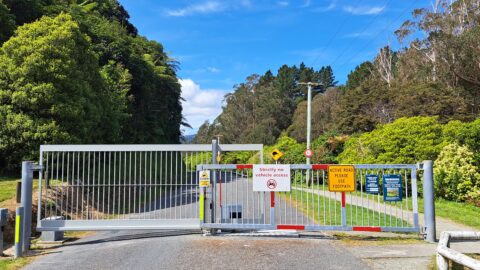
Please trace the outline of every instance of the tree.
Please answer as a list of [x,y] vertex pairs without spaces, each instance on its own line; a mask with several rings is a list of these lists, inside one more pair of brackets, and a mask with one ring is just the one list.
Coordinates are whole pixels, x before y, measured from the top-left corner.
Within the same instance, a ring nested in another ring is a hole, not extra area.
[[331,66],[325,66],[327,67],[322,67],[318,73],[319,79],[320,84],[321,82],[322,88],[321,86],[322,92],[323,92],[327,90],[328,88],[336,86],[336,84],[339,82],[335,81],[335,77],[332,70]]
[[[16,24],[20,26],[26,23],[32,22],[38,19],[42,16],[44,9],[44,4],[42,0],[2,0],[5,5],[11,10],[11,14],[13,14],[16,20]],[[48,2],[50,1],[45,1]]]
[[122,108],[124,92],[116,87],[108,88],[102,77],[96,56],[91,50],[89,38],[82,34],[78,25],[69,14],[61,14],[55,18],[45,17],[36,22],[19,27],[16,35],[2,45],[0,54],[0,120],[2,128],[0,130],[0,163],[3,168],[11,169],[18,166],[21,159],[34,157],[38,151],[38,146],[43,143],[90,143],[115,142],[114,138],[106,142],[107,134],[120,134],[121,122],[124,116]]
[[403,85],[394,89],[395,118],[418,116],[428,116],[437,115],[440,121],[445,122],[456,119],[463,120],[470,120],[468,112],[468,105],[463,98],[456,93],[462,92],[462,89],[451,89],[443,86],[437,83],[424,83],[426,84],[415,83],[417,84]]
[[387,46],[383,48],[382,48],[379,53],[374,62],[374,65],[378,74],[380,78],[388,84],[388,87],[391,87],[392,81],[394,80],[395,74],[395,69],[394,52],[389,48],[391,47]]
[[366,61],[357,66],[354,71],[351,71],[348,76],[346,84],[347,89],[353,89],[359,86],[363,82],[369,79],[371,75],[374,68],[373,64],[369,61]]
[[16,25],[15,24],[15,16],[11,15],[8,8],[9,7],[5,6],[1,1],[0,4],[0,27],[1,25],[0,32],[0,45],[7,40],[9,39],[15,29]]

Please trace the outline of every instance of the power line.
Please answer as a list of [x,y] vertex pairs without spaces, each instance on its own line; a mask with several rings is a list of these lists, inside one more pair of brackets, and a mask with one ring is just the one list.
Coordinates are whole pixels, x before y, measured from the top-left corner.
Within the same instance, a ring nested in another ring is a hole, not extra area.
[[[399,16],[398,16],[388,24],[371,39],[354,55],[355,56],[350,59],[354,58],[362,53],[363,49],[364,50],[374,41],[384,32],[388,30],[388,28],[402,18],[405,14],[406,13],[412,9],[414,5],[417,1],[413,0],[409,6],[408,6],[403,10],[402,11]],[[344,63],[337,67],[342,67],[349,63],[351,61],[349,60],[348,60],[344,62]]]
[[[339,26],[335,32],[330,38],[326,44],[325,48],[329,48],[331,44],[335,38],[340,32],[346,24],[352,17],[353,16],[347,16],[346,19],[344,19],[340,26]],[[317,62],[320,57],[320,55],[318,55],[312,62],[310,66],[314,67],[312,66]],[[361,6],[359,5],[365,0],[360,0],[356,3],[357,6]]]
[[[341,54],[336,57],[334,61],[331,62],[330,66],[331,66],[336,62],[344,55],[346,51],[350,49],[350,48],[359,37],[366,32],[367,29],[375,22],[377,18],[381,13],[382,12],[378,12],[373,18],[363,29],[359,34],[357,37],[356,36],[352,42],[351,42],[342,50]],[[385,3],[385,8],[388,7],[392,0],[388,0],[386,4]]]

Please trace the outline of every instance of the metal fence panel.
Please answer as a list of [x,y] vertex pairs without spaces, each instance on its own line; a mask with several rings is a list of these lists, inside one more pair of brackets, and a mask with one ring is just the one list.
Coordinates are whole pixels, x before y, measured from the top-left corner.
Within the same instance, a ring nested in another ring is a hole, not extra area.
[[[215,140],[213,144],[149,145],[42,145],[40,149],[40,163],[43,169],[39,177],[38,216],[38,230],[101,230],[124,229],[187,229],[200,228],[200,196],[196,168],[197,164],[210,164],[212,160],[212,152],[216,146]],[[263,151],[263,145],[220,145],[226,151]]]
[[[328,191],[328,176],[327,171],[328,165],[290,165],[291,171],[291,191],[271,193],[265,192],[253,192],[252,165],[211,165],[198,165],[197,170],[211,170],[215,178],[212,182],[216,183],[209,190],[209,194],[216,194],[213,207],[216,217],[214,222],[207,222],[201,226],[208,228],[255,229],[290,229],[313,230],[351,230],[415,232],[419,232],[417,193],[417,174],[415,165],[355,165],[356,191],[351,193],[332,192]],[[383,175],[393,174],[400,175],[403,180],[403,197],[401,202],[386,202],[383,198],[382,189],[376,194],[370,194],[366,192],[365,183],[367,174],[377,176],[380,180],[380,187]]]

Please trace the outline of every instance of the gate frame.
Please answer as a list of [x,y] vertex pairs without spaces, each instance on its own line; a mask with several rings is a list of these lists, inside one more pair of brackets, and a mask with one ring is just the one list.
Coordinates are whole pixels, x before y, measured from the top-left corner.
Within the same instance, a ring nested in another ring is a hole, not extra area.
[[[42,197],[43,157],[44,152],[137,152],[163,151],[166,152],[212,152],[212,161],[216,163],[216,156],[218,149],[225,152],[236,151],[259,151],[263,162],[263,144],[218,144],[217,140],[213,140],[211,144],[164,144],[106,145],[40,145],[40,154],[39,165],[35,165],[31,162],[25,162],[31,165],[33,169],[26,169],[22,170],[22,203],[24,195],[29,196],[30,200],[26,199],[25,206],[31,210],[32,204],[31,202],[33,186],[33,170],[39,170],[38,204],[37,221],[36,231],[96,231],[127,230],[147,230],[170,229],[201,229],[200,225],[201,223],[199,218],[185,219],[150,219],[140,220],[136,219],[128,220],[41,220]],[[31,233],[31,229],[26,224],[22,226],[26,240]]]
[[[358,231],[381,232],[402,232],[421,233],[422,229],[426,231],[426,235],[428,240],[428,230],[432,228],[432,223],[425,216],[426,228],[421,228],[419,223],[418,204],[418,188],[417,171],[424,170],[424,166],[419,166],[422,164],[431,164],[431,161],[424,161],[424,163],[414,164],[354,164],[355,169],[406,169],[410,170],[411,184],[411,191],[413,222],[412,227],[398,227],[376,226],[348,226],[346,222],[345,192],[338,192],[342,194],[341,225],[279,225],[275,224],[275,211],[275,207],[270,207],[270,224],[234,224],[216,223],[212,216],[212,223],[202,223],[201,227],[205,229],[233,229],[270,230],[283,229],[313,231]],[[238,165],[234,164],[199,164],[197,167],[197,172],[203,170],[223,170],[221,169],[231,170],[252,169],[254,164],[242,164]],[[333,164],[290,164],[291,169],[296,170],[328,170],[328,166]],[[424,182],[433,182],[433,174],[428,173],[424,173]],[[428,205],[425,202],[425,212],[428,212],[427,208],[432,208],[434,204]],[[216,184],[216,177],[211,181],[213,190]],[[423,188],[424,195],[434,191]],[[433,168],[426,165],[425,171]],[[433,227],[435,223],[433,219]],[[433,200],[433,193],[431,197]]]

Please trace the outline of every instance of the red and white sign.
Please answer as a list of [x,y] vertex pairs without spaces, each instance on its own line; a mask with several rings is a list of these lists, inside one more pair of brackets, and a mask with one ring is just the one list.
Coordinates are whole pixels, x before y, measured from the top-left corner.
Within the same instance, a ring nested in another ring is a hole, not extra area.
[[253,191],[258,191],[262,192],[267,191],[272,191],[276,192],[285,191],[291,191],[291,176],[290,165],[253,165]]
[[308,149],[304,151],[304,156],[308,158],[311,158],[313,155],[313,151],[310,149]]

